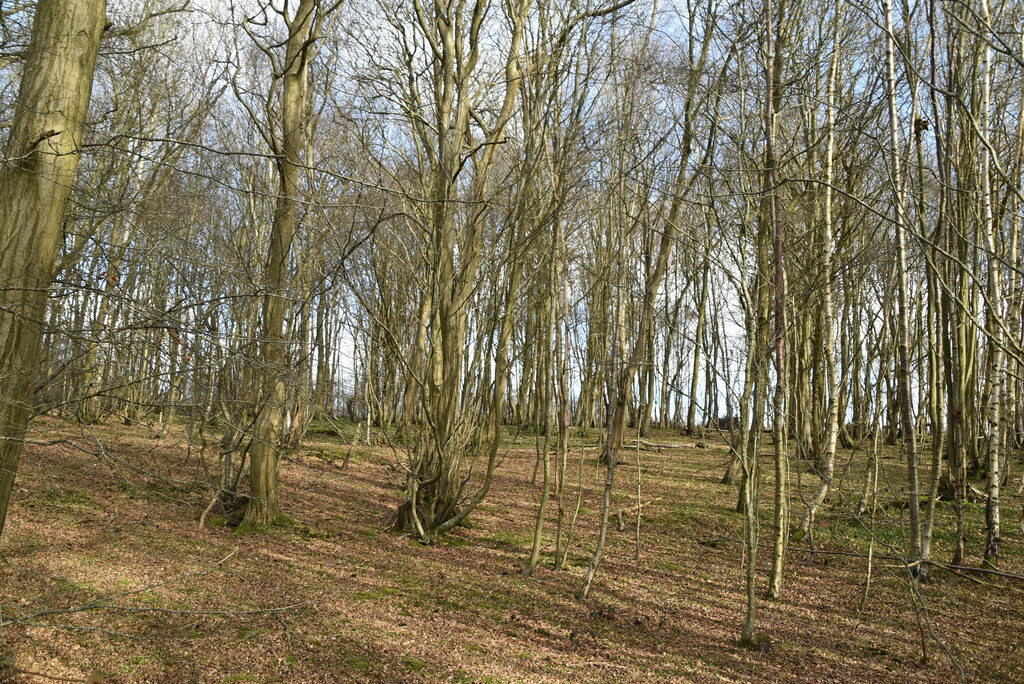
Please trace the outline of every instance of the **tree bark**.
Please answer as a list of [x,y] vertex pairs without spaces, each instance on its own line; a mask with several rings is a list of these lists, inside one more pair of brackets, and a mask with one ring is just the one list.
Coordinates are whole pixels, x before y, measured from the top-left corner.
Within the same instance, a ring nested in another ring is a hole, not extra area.
[[87,115],[95,67],[106,19],[104,0],[38,0],[3,170],[0,174],[0,380],[5,388],[0,394],[0,529],[2,533],[39,379],[40,343],[47,297],[62,236],[61,222],[79,164],[83,122]]
[[287,348],[285,336],[286,286],[292,244],[299,226],[301,170],[307,141],[306,116],[308,66],[311,56],[311,36],[317,0],[301,0],[293,19],[287,20],[288,29],[281,98],[281,137],[277,160],[278,188],[263,285],[264,295],[260,346],[261,378],[257,388],[260,400],[249,457],[251,494],[245,515],[245,522],[259,526],[273,525],[280,517],[279,488],[279,464],[285,411],[288,405],[289,389],[287,382]]

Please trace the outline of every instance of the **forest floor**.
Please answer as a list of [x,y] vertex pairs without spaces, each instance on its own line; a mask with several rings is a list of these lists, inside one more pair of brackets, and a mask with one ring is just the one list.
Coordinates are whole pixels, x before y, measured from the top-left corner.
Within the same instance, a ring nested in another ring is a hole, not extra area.
[[[623,533],[614,526],[588,601],[574,599],[595,542],[603,477],[592,440],[573,439],[568,504],[574,509],[581,471],[582,497],[567,569],[551,571],[555,506],[549,505],[543,561],[532,578],[519,574],[528,553],[540,491],[530,481],[535,459],[535,436],[521,434],[511,441],[488,499],[471,521],[436,545],[424,546],[391,530],[404,479],[390,448],[356,447],[345,469],[346,442],[317,433],[282,464],[282,501],[293,522],[266,532],[238,532],[214,516],[202,530],[196,523],[209,498],[200,451],[188,445],[182,427],[158,440],[148,428],[115,425],[82,427],[44,417],[32,429],[0,553],[0,682],[86,681],[127,682],[770,682],[956,681],[958,663],[970,681],[1020,681],[1024,663],[1024,581],[938,569],[933,583],[914,590],[897,560],[877,558],[864,610],[858,610],[864,588],[868,542],[875,533],[875,553],[888,557],[902,544],[901,459],[886,453],[876,523],[852,516],[868,465],[864,451],[839,452],[838,486],[820,515],[814,549],[795,541],[789,554],[782,599],[758,603],[759,649],[738,646],[744,608],[742,516],[734,511],[736,487],[718,484],[729,457],[725,443],[709,437],[703,449],[691,438],[660,430],[648,440],[679,447],[623,452],[617,474],[615,510],[636,504],[638,453],[642,500],[658,499],[645,509],[637,547],[634,516]],[[1024,574],[1024,536],[1020,531],[1021,497],[1004,495],[1003,571]],[[771,543],[771,484],[762,486],[761,582],[765,584]],[[949,561],[952,541],[952,509],[942,503],[934,558]],[[970,564],[979,565],[983,502],[969,505]],[[799,479],[808,495],[817,480],[803,468]],[[803,508],[794,494],[794,525]],[[922,629],[929,657],[922,664]]]

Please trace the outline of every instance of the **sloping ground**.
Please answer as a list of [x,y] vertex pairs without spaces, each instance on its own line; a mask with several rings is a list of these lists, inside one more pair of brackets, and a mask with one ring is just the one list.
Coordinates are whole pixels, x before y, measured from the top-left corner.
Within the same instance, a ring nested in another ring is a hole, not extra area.
[[[614,529],[589,602],[573,600],[596,536],[602,477],[592,447],[584,451],[582,504],[568,569],[556,573],[542,565],[530,579],[517,573],[527,554],[539,490],[529,484],[535,458],[532,438],[521,438],[505,457],[490,498],[472,522],[436,546],[423,546],[390,531],[403,477],[389,449],[356,450],[347,470],[340,465],[348,446],[320,436],[283,465],[283,502],[296,523],[267,532],[240,535],[225,526],[196,526],[210,493],[196,483],[203,471],[202,454],[178,431],[159,441],[144,428],[109,426],[82,428],[44,418],[32,428],[36,443],[27,447],[8,530],[0,546],[0,609],[4,616],[0,681],[48,681],[19,670],[82,681],[92,672],[111,682],[386,682],[951,681],[957,673],[934,639],[926,638],[930,659],[921,665],[921,628],[937,635],[974,681],[1018,681],[1024,662],[1024,583],[991,576],[967,577],[940,570],[935,583],[920,590],[928,618],[915,609],[912,591],[894,560],[877,560],[865,611],[857,612],[864,584],[868,528],[850,517],[864,475],[863,454],[842,453],[838,476],[845,490],[822,515],[817,548],[855,555],[791,553],[783,599],[759,603],[760,650],[745,650],[735,645],[743,619],[741,516],[732,511],[736,489],[717,484],[728,456],[724,444],[695,449],[691,440],[666,432],[651,439],[687,447],[640,452],[642,499],[660,498],[644,514],[637,560],[633,524],[623,533]],[[1007,571],[1024,571],[1019,498],[1005,497]],[[628,451],[617,474],[617,508],[636,503],[636,452]],[[890,516],[906,515],[894,504],[880,509],[876,553],[888,554],[884,542],[900,539]],[[882,497],[898,495],[899,460],[887,460]],[[570,506],[574,506],[581,449],[571,455]],[[936,558],[948,558],[949,534],[939,536]],[[975,533],[982,513],[977,505],[970,512]],[[765,483],[763,510],[769,514],[770,483]],[[769,543],[771,521],[765,516],[761,532]],[[808,491],[814,478],[804,473],[801,479]]]

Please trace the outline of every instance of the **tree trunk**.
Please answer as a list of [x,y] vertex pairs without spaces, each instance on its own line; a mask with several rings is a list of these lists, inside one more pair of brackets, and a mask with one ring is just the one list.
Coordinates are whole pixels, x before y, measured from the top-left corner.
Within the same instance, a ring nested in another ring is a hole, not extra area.
[[803,538],[811,538],[815,515],[826,497],[833,476],[839,425],[839,385],[834,341],[832,284],[833,216],[833,164],[835,141],[835,91],[841,47],[840,31],[842,5],[837,2],[834,8],[833,45],[833,54],[828,77],[826,100],[827,137],[825,156],[824,218],[821,242],[821,254],[824,285],[822,294],[821,329],[822,347],[826,369],[827,399],[827,418],[826,431],[821,458],[821,483],[809,502],[800,527]]
[[910,562],[921,559],[920,497],[918,479],[918,459],[913,417],[909,355],[910,339],[910,329],[905,225],[902,182],[900,170],[898,120],[895,85],[895,38],[893,30],[891,0],[884,1],[888,79],[888,96],[890,127],[890,172],[893,178],[895,201],[895,226],[897,246],[897,291],[898,301],[897,342],[898,346],[897,365],[898,398],[902,431],[905,436],[908,480],[908,502],[910,514]]
[[104,0],[38,0],[13,122],[6,150],[7,167],[0,171],[0,378],[5,388],[0,394],[0,528],[2,532],[39,379],[40,344],[44,311],[62,236],[61,228],[66,202],[78,168],[82,136],[81,127],[88,110],[95,67],[106,19]]
[[279,463],[285,411],[288,405],[287,343],[285,339],[286,283],[292,244],[299,226],[301,169],[307,140],[306,116],[308,63],[311,57],[311,34],[317,0],[300,0],[295,17],[289,21],[281,104],[281,122],[282,136],[277,160],[278,188],[268,256],[265,269],[262,332],[260,343],[261,379],[257,386],[260,397],[254,433],[249,453],[251,493],[244,520],[259,527],[274,524],[280,517],[279,490]]

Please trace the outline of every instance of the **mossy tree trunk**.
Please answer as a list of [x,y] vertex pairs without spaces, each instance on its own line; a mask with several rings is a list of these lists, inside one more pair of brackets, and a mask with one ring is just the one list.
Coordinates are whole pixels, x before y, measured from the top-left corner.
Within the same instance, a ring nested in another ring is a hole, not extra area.
[[98,51],[106,20],[104,0],[38,0],[12,127],[0,176],[0,385],[0,529],[2,533],[22,449],[25,431],[33,409],[35,390],[39,383],[40,340],[49,289],[62,236],[61,226],[66,202],[78,168],[82,137],[82,124],[87,114]]

